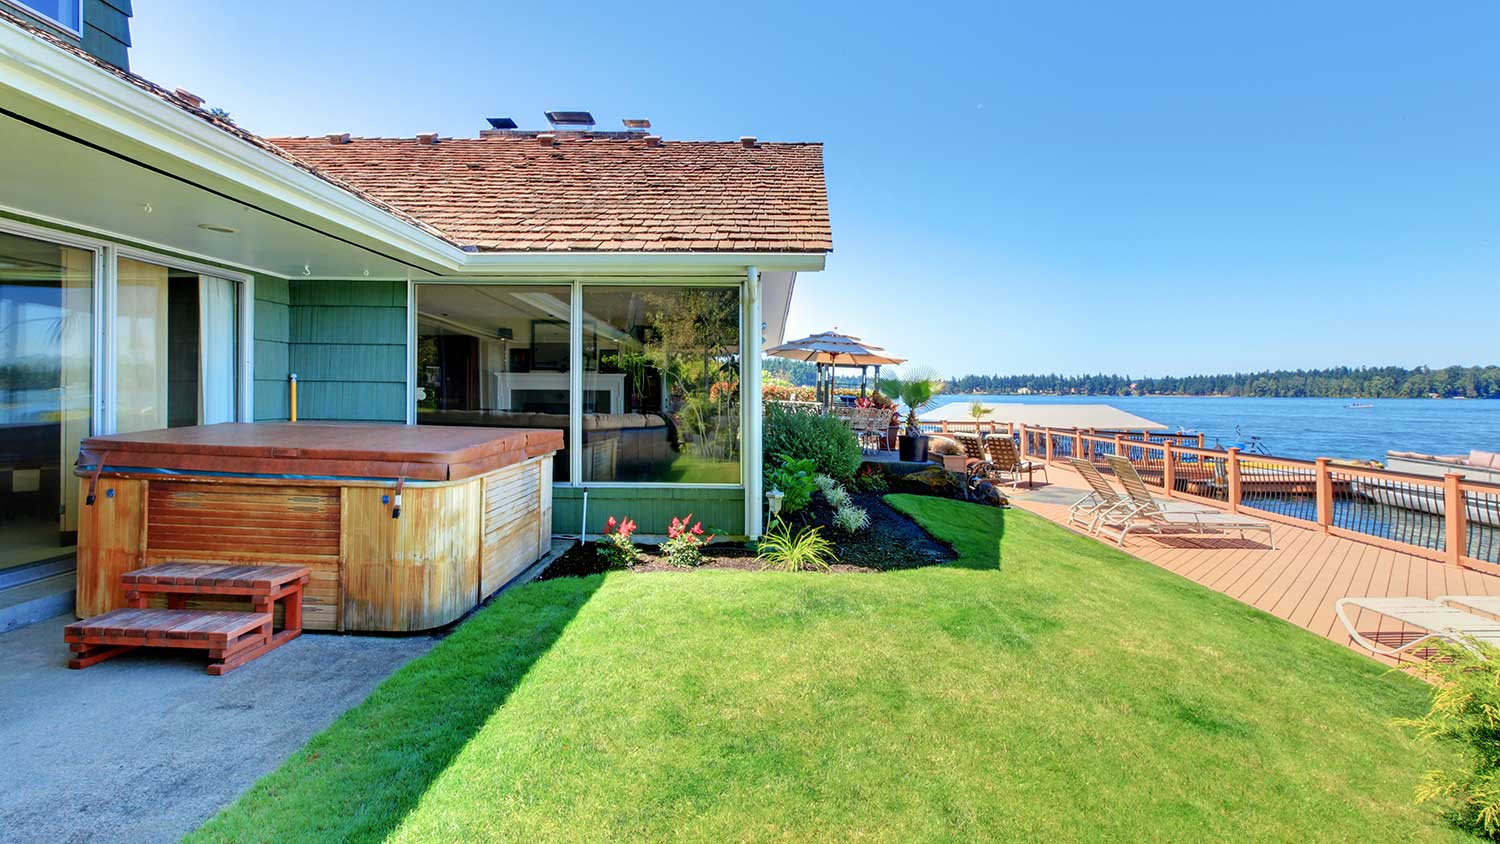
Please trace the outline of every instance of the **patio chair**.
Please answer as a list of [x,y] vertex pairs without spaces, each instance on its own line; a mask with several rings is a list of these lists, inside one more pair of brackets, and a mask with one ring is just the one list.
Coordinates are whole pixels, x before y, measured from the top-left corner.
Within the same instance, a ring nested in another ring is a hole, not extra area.
[[[1233,531],[1243,538],[1246,532],[1264,532],[1269,546],[1275,549],[1271,523],[1240,514],[1226,512],[1206,506],[1177,502],[1165,503],[1156,500],[1131,464],[1120,456],[1108,456],[1106,460],[1130,498],[1129,508],[1118,508],[1107,515],[1119,518],[1117,544],[1122,545],[1131,532],[1139,533],[1205,535]],[[1107,519],[1100,522],[1101,531],[1110,523]]]
[[[1336,614],[1354,642],[1371,652],[1387,656],[1395,656],[1425,643],[1441,640],[1472,649],[1477,642],[1500,647],[1500,621],[1461,610],[1449,604],[1464,604],[1484,598],[1467,596],[1445,596],[1436,600],[1411,597],[1345,597],[1335,603]],[[1369,639],[1358,631],[1345,610],[1350,606],[1379,614],[1425,632],[1411,641],[1391,647]]]
[[1071,505],[1068,512],[1068,525],[1080,527],[1090,534],[1095,533],[1101,520],[1114,510],[1131,505],[1129,500],[1114,489],[1091,462],[1071,456],[1064,461],[1081,476],[1090,487],[1090,491]]
[[885,440],[890,413],[888,409],[875,407],[855,408],[851,418],[851,426],[860,441],[862,452],[869,453],[881,450]]
[[985,452],[981,439],[977,434],[955,433],[952,438],[964,449],[964,455],[969,462],[967,471],[971,477],[986,472],[989,468],[989,459]]
[[1040,471],[1049,484],[1045,463],[1021,459],[1014,440],[1009,435],[991,435],[983,440],[984,448],[988,455],[993,477],[1009,475],[1013,489],[1017,488],[1022,474],[1026,475],[1028,487],[1034,486],[1033,474]]

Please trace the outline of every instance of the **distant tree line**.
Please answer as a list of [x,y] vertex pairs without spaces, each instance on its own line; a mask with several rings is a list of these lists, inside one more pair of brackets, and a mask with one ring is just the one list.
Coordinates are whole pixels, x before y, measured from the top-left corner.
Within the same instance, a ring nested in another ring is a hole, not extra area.
[[1281,397],[1398,398],[1444,397],[1500,398],[1500,366],[1452,368],[1350,367],[1304,370],[1278,370],[1246,373],[1134,378],[1128,375],[968,375],[947,380],[947,393],[967,393],[1089,395],[1160,395]]

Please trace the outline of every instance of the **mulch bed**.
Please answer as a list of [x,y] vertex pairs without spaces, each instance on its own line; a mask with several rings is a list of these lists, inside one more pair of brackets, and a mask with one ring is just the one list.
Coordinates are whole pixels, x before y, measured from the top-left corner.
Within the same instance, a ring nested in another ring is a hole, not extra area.
[[[879,494],[854,495],[854,502],[867,510],[871,518],[871,528],[852,537],[828,527],[823,528],[824,534],[836,544],[839,562],[831,566],[832,573],[864,573],[908,569],[944,563],[957,558],[952,549],[935,539],[911,519],[885,504]],[[538,579],[583,576],[600,573],[607,570],[594,544],[575,546],[548,566]],[[743,545],[713,544],[701,550],[706,561],[697,569],[761,570],[761,566],[753,551]],[[638,573],[693,570],[670,565],[661,557],[657,545],[637,545],[642,561],[630,570]],[[832,514],[818,495],[819,502],[807,514],[807,523],[800,519],[793,523],[828,524]]]

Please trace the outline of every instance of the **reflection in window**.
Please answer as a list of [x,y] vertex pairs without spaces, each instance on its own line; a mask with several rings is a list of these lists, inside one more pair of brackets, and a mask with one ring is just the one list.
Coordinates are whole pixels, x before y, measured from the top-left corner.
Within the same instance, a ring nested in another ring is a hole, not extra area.
[[70,475],[82,438],[90,434],[93,343],[93,253],[0,232],[0,569],[62,555],[76,540],[78,521],[78,485]]
[[740,483],[739,390],[739,297],[737,288],[585,286],[583,296],[584,325],[583,480],[601,482]]
[[[570,285],[527,286],[422,284],[416,287],[417,319],[417,423],[422,424],[568,429],[569,409]],[[554,482],[568,481],[568,452],[562,450],[554,462]]]

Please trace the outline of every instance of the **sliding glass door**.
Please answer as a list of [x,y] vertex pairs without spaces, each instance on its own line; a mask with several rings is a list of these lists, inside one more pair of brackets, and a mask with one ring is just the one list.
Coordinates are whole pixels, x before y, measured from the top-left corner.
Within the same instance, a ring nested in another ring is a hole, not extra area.
[[0,569],[68,554],[77,540],[77,485],[71,482],[71,468],[81,440],[89,434],[92,404],[94,252],[0,232]]
[[115,324],[117,396],[116,431],[125,432],[235,421],[239,376],[237,369],[239,285],[230,280],[188,272],[123,257],[118,263]]

